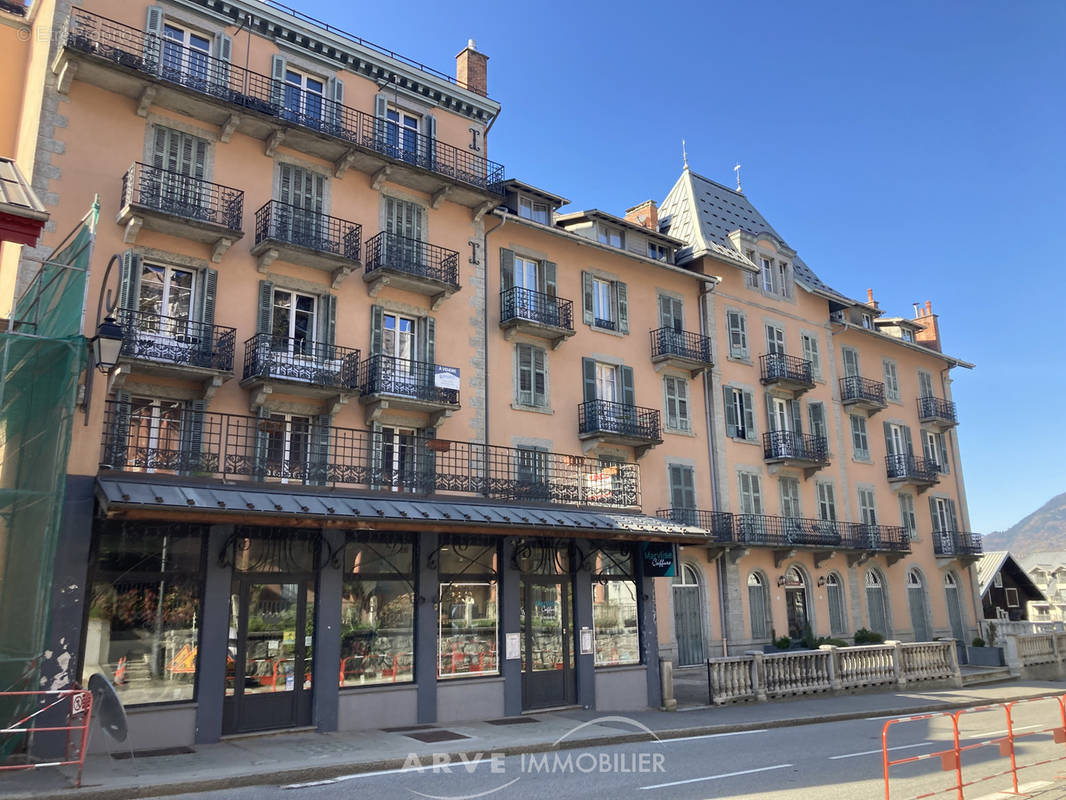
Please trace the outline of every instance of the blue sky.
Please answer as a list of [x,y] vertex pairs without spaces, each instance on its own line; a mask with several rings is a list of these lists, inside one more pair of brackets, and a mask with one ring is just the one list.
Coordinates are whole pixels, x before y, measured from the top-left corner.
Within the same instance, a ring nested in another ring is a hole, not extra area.
[[981,534],[1009,526],[1066,488],[1066,420],[1056,413],[1066,395],[1066,365],[1061,308],[1066,248],[1066,46],[1066,4],[1058,0],[1001,2],[698,2],[454,3],[352,4],[326,0],[289,0],[305,12],[453,75],[455,55],[471,36],[488,56],[489,93],[505,107],[489,138],[490,155],[515,176],[572,199],[574,208],[598,208],[616,213],[647,198],[661,200],[679,175],[683,137],[693,170],[732,186],[734,162],[741,161],[744,192],[826,283],[851,296],[863,297],[868,286],[887,313],[909,315],[913,302],[932,300],[947,352],[977,364],[976,371],[952,371],[972,527]]

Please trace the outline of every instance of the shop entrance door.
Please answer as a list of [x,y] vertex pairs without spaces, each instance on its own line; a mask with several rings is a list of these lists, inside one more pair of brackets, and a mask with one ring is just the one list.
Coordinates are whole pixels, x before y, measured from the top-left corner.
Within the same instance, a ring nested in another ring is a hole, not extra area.
[[227,657],[226,692],[223,709],[223,733],[227,734],[310,725],[312,717],[311,660],[314,636],[314,579],[305,575],[272,574],[245,574],[235,577],[231,585],[229,640]]
[[520,592],[522,649],[522,685],[524,709],[549,708],[574,704],[576,695],[572,633],[572,591],[569,578],[565,576],[553,577],[522,577]]

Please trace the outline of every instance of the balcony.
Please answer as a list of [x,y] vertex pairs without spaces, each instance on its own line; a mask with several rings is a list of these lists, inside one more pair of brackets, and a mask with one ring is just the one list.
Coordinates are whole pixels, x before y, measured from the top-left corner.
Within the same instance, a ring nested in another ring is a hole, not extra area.
[[921,491],[937,483],[939,479],[940,470],[938,464],[934,460],[908,455],[890,455],[885,458],[888,482],[895,484],[906,484],[914,486],[917,490]]
[[595,400],[579,404],[579,438],[591,447],[601,444],[614,444],[634,446],[638,458],[649,448],[662,443],[660,410],[602,400]]
[[385,232],[381,232],[366,242],[366,262],[364,276],[371,296],[376,296],[384,286],[391,286],[431,297],[434,310],[445,299],[459,290],[458,273],[459,252],[423,242],[419,240]]
[[872,414],[886,407],[884,383],[859,376],[847,376],[839,379],[840,396],[842,405],[847,408],[854,408],[864,410]]
[[763,434],[764,459],[767,463],[799,467],[810,470],[827,466],[829,462],[829,454],[826,438],[822,437],[790,431],[770,431]]
[[733,523],[733,515],[727,512],[720,512],[691,508],[672,507],[665,509],[659,509],[655,514],[660,518],[679,524],[697,527],[709,532],[712,544],[720,544],[727,545],[735,543],[735,539]]
[[[631,463],[615,463],[606,468],[595,458],[431,438],[405,434],[398,444],[379,432],[332,426],[317,426],[312,420],[297,428],[293,422],[207,412],[197,424],[202,434],[197,443],[182,435],[180,421],[163,436],[158,428],[131,422],[128,405],[110,400],[106,405],[101,468],[126,471],[200,475],[226,481],[260,481],[331,486],[359,490],[381,491],[392,500],[400,492],[473,499],[486,498],[509,501],[534,501],[572,506],[639,509],[641,501],[639,466]],[[385,458],[384,450],[398,447]]]
[[845,549],[870,553],[887,554],[889,565],[910,552],[910,541],[903,526],[890,526],[871,523],[844,523]]
[[209,244],[212,248],[212,261],[218,262],[233,243],[243,237],[243,191],[202,180],[175,172],[136,162],[123,174],[121,204],[117,222],[125,227],[124,242],[133,245],[141,228]]
[[679,331],[669,327],[662,327],[650,332],[651,342],[651,359],[653,363],[687,370],[694,377],[713,366],[711,351],[711,341],[709,337],[686,331]]
[[814,387],[814,382],[811,362],[781,353],[771,353],[760,356],[761,383],[765,385],[772,385],[785,390],[800,394]]
[[361,228],[359,224],[273,200],[268,202],[256,212],[255,244],[250,253],[258,257],[259,272],[265,272],[275,259],[330,272],[332,288],[336,288],[343,279],[360,265]]
[[957,425],[956,403],[932,396],[924,396],[917,398],[919,421],[943,432]]
[[[844,551],[855,553],[909,553],[909,545],[902,527],[897,527],[806,518],[749,514],[726,514],[716,513],[707,521],[721,529],[715,536],[716,541],[730,541],[743,546],[774,548],[777,567],[796,549],[820,550],[828,556],[831,552]],[[730,524],[732,529],[731,538],[724,532]]]
[[235,131],[264,141],[267,155],[272,157],[280,144],[332,163],[337,178],[352,167],[370,175],[376,191],[385,180],[431,195],[435,207],[446,199],[485,213],[502,197],[503,166],[476,154],[467,147],[455,147],[414,131],[399,131],[384,120],[224,61],[96,14],[75,8],[62,38],[63,47],[53,65],[60,93],[66,93],[74,78],[134,98],[137,113],[144,117],[151,106],[164,107],[221,127],[221,141],[228,142]]
[[966,559],[975,560],[983,554],[983,545],[981,536],[975,533],[951,530],[933,531],[934,552],[936,556],[954,559]]
[[500,325],[505,331],[505,337],[510,339],[513,334],[520,333],[544,339],[550,342],[553,348],[569,337],[574,335],[572,301],[521,287],[516,286],[501,292],[500,297],[501,310]]
[[245,356],[242,386],[258,391],[253,400],[253,405],[261,405],[266,396],[276,388],[285,393],[324,399],[341,395],[350,395],[358,392],[358,373],[360,350],[314,342],[304,339],[280,337],[267,333],[259,333],[245,341]]
[[430,415],[429,427],[434,427],[442,419],[460,407],[460,396],[458,370],[428,362],[417,361],[382,355],[374,355],[363,361],[360,368],[359,386],[362,392],[361,402],[367,404],[367,421],[374,421],[387,409],[426,413]]
[[119,357],[120,361],[136,362],[139,371],[179,378],[223,376],[233,371],[236,329],[127,309],[119,309],[115,315],[123,331],[123,339]]

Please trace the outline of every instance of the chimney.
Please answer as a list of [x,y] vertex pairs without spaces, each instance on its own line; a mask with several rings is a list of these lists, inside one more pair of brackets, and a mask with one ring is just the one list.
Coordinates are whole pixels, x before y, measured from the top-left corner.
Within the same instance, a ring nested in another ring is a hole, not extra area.
[[938,319],[937,315],[933,314],[931,301],[926,301],[924,309],[918,304],[914,304],[917,315],[913,321],[921,326],[921,330],[917,331],[915,338],[918,343],[937,351],[941,352],[941,342]]
[[488,57],[476,50],[476,44],[473,39],[469,39],[466,48],[456,56],[456,76],[458,84],[480,96],[487,96],[487,63]]
[[627,210],[624,218],[628,221],[654,231],[659,231],[659,226],[656,202],[653,200],[648,200]]
[[878,305],[874,298],[873,288],[867,288],[867,304],[879,310]]

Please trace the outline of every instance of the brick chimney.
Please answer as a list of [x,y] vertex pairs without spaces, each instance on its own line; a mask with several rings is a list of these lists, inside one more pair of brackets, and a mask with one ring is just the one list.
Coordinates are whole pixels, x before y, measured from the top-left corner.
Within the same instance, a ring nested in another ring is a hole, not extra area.
[[469,39],[466,48],[456,56],[456,77],[459,84],[472,92],[487,97],[487,63],[488,57],[476,50],[476,44],[473,39]]
[[867,304],[874,308],[880,310],[877,302],[874,298],[874,293],[872,288],[867,288]]
[[657,210],[657,206],[655,200],[648,200],[627,210],[624,218],[628,221],[654,231],[658,231],[659,227]]
[[916,305],[917,317],[912,321],[923,328],[916,332],[916,342],[937,351],[941,352],[941,342],[938,319],[938,315],[933,314],[931,301],[926,301],[924,308]]

